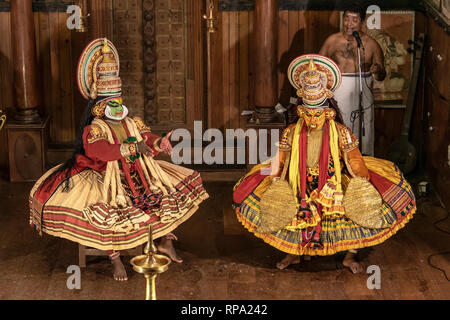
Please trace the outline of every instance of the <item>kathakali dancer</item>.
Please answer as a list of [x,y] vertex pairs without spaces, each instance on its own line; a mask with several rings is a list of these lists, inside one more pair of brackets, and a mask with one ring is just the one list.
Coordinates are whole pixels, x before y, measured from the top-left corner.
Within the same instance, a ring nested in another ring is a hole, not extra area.
[[80,57],[77,73],[78,86],[83,97],[89,100],[88,106],[83,115],[79,133],[72,158],[48,171],[37,181],[30,194],[30,223],[37,231],[71,240],[83,245],[107,251],[112,261],[114,278],[118,280],[127,280],[126,272],[119,256],[119,251],[136,247],[147,241],[149,225],[152,225],[154,239],[161,238],[157,249],[177,262],[182,262],[176,253],[172,243],[177,238],[171,232],[178,226],[192,216],[202,201],[208,198],[199,173],[167,162],[152,159],[161,151],[170,154],[172,147],[169,140],[170,134],[160,137],[152,133],[140,117],[127,117],[128,109],[122,104],[119,56],[113,44],[104,37],[93,41],[87,46]]
[[300,256],[332,255],[342,251],[347,251],[343,264],[355,273],[362,272],[362,267],[356,259],[357,250],[382,243],[403,227],[413,216],[416,210],[415,198],[411,187],[394,163],[371,157],[363,157],[358,147],[358,141],[350,129],[342,124],[342,118],[332,96],[341,83],[341,72],[335,62],[323,56],[311,54],[298,57],[289,66],[288,77],[303,102],[298,107],[298,121],[288,126],[283,132],[277,157],[268,162],[257,165],[247,174],[238,181],[234,188],[233,200],[238,220],[257,237],[288,255],[276,265],[280,270],[300,261]]

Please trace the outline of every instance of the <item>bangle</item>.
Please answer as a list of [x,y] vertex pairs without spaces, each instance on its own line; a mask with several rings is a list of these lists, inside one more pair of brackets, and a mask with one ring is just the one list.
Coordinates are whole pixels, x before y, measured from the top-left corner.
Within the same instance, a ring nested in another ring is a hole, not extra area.
[[129,145],[124,143],[120,145],[120,152],[123,158],[128,159],[131,155],[130,148],[129,150]]

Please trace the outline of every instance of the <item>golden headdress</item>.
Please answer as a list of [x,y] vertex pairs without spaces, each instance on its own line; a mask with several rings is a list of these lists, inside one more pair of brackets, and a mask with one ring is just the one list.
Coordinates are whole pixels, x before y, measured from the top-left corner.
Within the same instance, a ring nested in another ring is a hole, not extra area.
[[77,80],[79,91],[85,99],[95,99],[98,97],[105,97],[105,98],[94,107],[92,111],[94,115],[101,117],[104,113],[104,109],[106,102],[112,99],[117,99],[121,97],[121,80],[119,76],[120,64],[118,53],[112,42],[105,38],[100,38],[89,43],[82,53],[79,60],[77,71]]
[[321,55],[311,54],[303,55],[293,60],[288,69],[288,78],[290,82],[297,90],[297,95],[303,100],[303,104],[310,108],[321,108],[326,99],[333,97],[333,93],[340,85],[342,80],[342,76],[339,68],[334,61]]

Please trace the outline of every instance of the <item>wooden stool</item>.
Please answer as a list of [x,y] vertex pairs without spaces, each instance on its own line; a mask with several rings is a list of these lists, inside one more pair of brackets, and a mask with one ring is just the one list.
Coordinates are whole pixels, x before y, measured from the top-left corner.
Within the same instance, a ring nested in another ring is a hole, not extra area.
[[[86,256],[107,256],[109,255],[105,251],[87,247],[83,245],[79,244],[79,267],[84,268],[86,267]],[[120,254],[123,255],[132,255],[134,256],[141,255],[143,251],[142,245],[140,245],[133,249],[124,250],[120,250]]]

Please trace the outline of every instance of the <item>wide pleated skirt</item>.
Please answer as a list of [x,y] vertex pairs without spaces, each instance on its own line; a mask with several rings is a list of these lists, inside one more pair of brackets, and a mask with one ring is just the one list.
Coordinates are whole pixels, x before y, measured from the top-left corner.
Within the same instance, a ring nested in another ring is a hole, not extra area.
[[102,250],[124,250],[132,248],[144,243],[148,240],[149,225],[152,225],[154,240],[169,233],[191,217],[198,209],[199,204],[209,197],[203,186],[200,174],[195,171],[163,161],[155,161],[165,172],[176,190],[168,194],[153,194],[149,205],[143,210],[141,205],[130,205],[123,208],[113,208],[101,200],[102,196],[103,178],[102,174],[90,169],[86,169],[72,176],[72,189],[68,192],[63,192],[63,183],[59,184],[50,196],[43,202],[39,201],[39,187],[42,183],[56,168],[50,170],[38,180],[30,193],[30,225],[39,231],[50,235],[67,239],[84,245]]
[[[368,157],[363,157],[371,175],[370,182],[374,185],[383,199],[382,208],[382,218],[389,227],[380,229],[374,229],[362,227],[351,220],[345,215],[323,216],[320,222],[321,226],[320,239],[321,247],[309,247],[302,244],[302,229],[294,230],[285,228],[271,234],[263,234],[255,232],[261,223],[260,201],[261,197],[271,184],[270,177],[261,178],[258,172],[267,165],[258,165],[238,182],[234,188],[235,193],[244,191],[245,199],[239,203],[234,203],[237,218],[248,231],[272,246],[286,253],[297,255],[330,255],[351,249],[359,249],[380,244],[391,237],[408,223],[416,211],[416,201],[411,187],[397,167],[389,161]],[[242,195],[235,195],[235,199]]]

